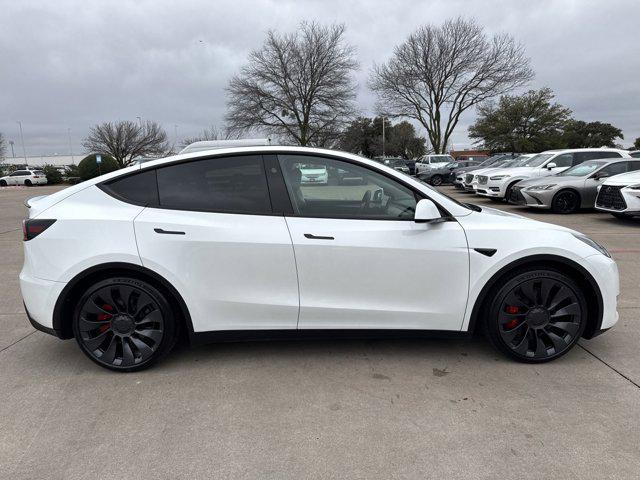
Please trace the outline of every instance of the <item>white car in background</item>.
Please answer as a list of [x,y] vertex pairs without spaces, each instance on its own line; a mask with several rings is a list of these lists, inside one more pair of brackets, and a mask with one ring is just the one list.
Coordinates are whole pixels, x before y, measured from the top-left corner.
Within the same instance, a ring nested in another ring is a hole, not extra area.
[[[30,217],[23,222],[24,262],[19,281],[28,318],[35,328],[62,338],[75,338],[82,352],[102,367],[122,371],[141,370],[168,354],[182,332],[193,344],[235,338],[327,336],[384,334],[416,336],[427,330],[469,335],[480,327],[498,350],[519,361],[533,363],[554,360],[569,351],[581,337],[591,338],[617,323],[618,269],[607,251],[589,237],[566,228],[491,209],[459,203],[418,180],[372,160],[345,153],[313,148],[261,146],[213,150],[174,156],[118,170],[27,202]],[[300,165],[313,165],[313,170],[343,171],[350,178],[363,178],[363,182],[301,187]]]
[[328,182],[328,172],[326,166],[322,165],[303,164],[299,166],[299,170],[301,175],[301,183],[309,185],[310,184],[326,185]]
[[478,183],[478,179],[480,175],[484,175],[499,169],[501,168],[514,167],[521,162],[521,157],[513,157],[515,158],[506,157],[498,163],[492,166],[482,169],[474,170],[470,173],[465,174],[463,184],[465,191],[477,193]]
[[595,207],[598,210],[610,213],[619,218],[627,218],[635,216],[640,216],[640,171],[634,171],[613,176],[609,178],[599,187]]
[[30,186],[37,185],[43,185],[47,184],[46,174],[40,170],[22,169],[24,170],[17,170],[9,175],[0,178],[0,187],[18,185]]
[[428,155],[424,155],[416,160],[415,168],[415,172],[416,176],[432,168],[438,168],[443,167],[445,164],[456,161],[451,155],[445,154],[430,154]]
[[573,149],[551,150],[540,153],[530,158],[525,163],[513,168],[506,168],[493,171],[488,175],[478,176],[478,188],[477,193],[489,198],[502,199],[517,203],[523,201],[516,184],[524,179],[537,178],[554,175],[574,166],[593,159],[616,158],[629,157],[629,152],[625,150],[606,148],[588,148],[586,149]]

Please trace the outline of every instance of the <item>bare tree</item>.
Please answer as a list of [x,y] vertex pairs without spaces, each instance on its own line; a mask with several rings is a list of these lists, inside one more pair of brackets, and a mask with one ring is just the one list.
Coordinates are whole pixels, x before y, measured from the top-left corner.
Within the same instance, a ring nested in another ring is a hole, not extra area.
[[5,158],[6,150],[6,145],[4,137],[4,136],[0,131],[0,159],[4,159]]
[[260,129],[301,145],[324,145],[333,142],[355,112],[356,85],[351,73],[358,68],[353,47],[344,43],[343,36],[346,28],[342,25],[321,26],[315,23],[302,23],[295,33],[281,35],[273,31],[269,32],[262,48],[250,53],[248,64],[241,69],[240,73],[232,78],[227,88],[228,102],[227,123],[232,131],[241,132]]
[[83,141],[83,147],[90,152],[109,155],[115,159],[121,167],[127,167],[136,157],[147,156],[160,156],[166,154],[170,149],[166,132],[157,122],[149,121],[141,125],[131,121],[108,122],[91,127],[89,134]]
[[192,143],[200,141],[225,140],[231,140],[238,139],[239,137],[238,133],[231,132],[229,129],[224,129],[220,130],[214,124],[209,127],[204,129],[198,134],[194,136],[185,138],[181,143],[181,147],[185,147]]
[[444,153],[454,130],[462,113],[481,102],[503,94],[528,83],[534,75],[522,46],[507,34],[498,34],[489,38],[475,21],[458,18],[449,20],[439,27],[430,25],[419,28],[402,44],[395,48],[393,57],[385,64],[374,66],[370,80],[370,88],[379,96],[378,109],[386,115],[412,118],[420,122],[427,131],[429,140],[435,153]]

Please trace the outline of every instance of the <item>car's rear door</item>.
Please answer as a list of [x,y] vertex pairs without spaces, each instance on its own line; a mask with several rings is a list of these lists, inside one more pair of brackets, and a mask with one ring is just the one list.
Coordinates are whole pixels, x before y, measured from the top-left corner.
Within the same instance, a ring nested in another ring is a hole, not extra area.
[[[339,159],[318,156],[310,159],[302,155],[278,155],[295,213],[286,217],[294,245],[299,278],[301,303],[299,329],[414,329],[459,330],[465,311],[468,290],[469,256],[465,234],[456,220],[433,224],[415,223],[413,219],[417,199],[415,193],[392,176]],[[328,166],[329,178],[327,185],[301,185],[299,165],[311,162]],[[360,184],[342,183],[332,172],[341,170],[350,172],[350,176],[364,178]]]
[[167,278],[183,295],[191,315],[194,331],[296,329],[299,306],[297,277],[292,243],[283,214],[273,211],[270,200],[263,160],[261,155],[237,155],[195,160],[156,168],[158,199],[156,206],[146,208],[135,220],[135,231],[142,264]]

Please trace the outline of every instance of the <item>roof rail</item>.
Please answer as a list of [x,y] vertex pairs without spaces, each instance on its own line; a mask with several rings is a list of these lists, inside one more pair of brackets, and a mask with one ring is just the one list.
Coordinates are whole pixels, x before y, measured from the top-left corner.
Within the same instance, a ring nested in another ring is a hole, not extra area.
[[271,145],[271,138],[265,138],[263,139],[249,139],[227,140],[207,140],[194,142],[188,145],[178,153],[182,154],[224,148],[258,146],[267,146]]

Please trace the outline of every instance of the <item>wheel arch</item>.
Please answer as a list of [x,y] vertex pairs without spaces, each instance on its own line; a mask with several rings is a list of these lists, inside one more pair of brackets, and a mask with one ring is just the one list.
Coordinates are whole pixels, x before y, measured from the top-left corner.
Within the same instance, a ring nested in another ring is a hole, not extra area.
[[187,332],[190,339],[193,332],[193,328],[189,311],[184,299],[171,283],[154,271],[139,265],[122,262],[112,262],[93,266],[76,275],[72,280],[68,282],[56,301],[53,314],[53,329],[57,332],[59,337],[65,339],[73,338],[72,321],[73,311],[77,302],[88,284],[116,276],[127,276],[148,282],[169,297],[171,307],[175,316],[179,319],[182,332]]
[[586,338],[592,338],[600,329],[603,313],[603,303],[602,294],[596,281],[593,277],[585,268],[574,261],[557,255],[534,255],[518,259],[508,264],[495,273],[483,287],[475,300],[470,319],[468,333],[472,334],[481,323],[491,300],[490,293],[502,278],[517,271],[535,267],[555,269],[571,277],[583,289],[587,303],[587,324],[582,336]]

